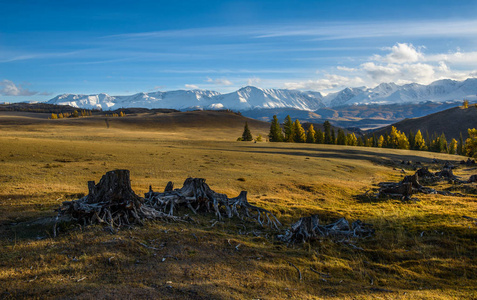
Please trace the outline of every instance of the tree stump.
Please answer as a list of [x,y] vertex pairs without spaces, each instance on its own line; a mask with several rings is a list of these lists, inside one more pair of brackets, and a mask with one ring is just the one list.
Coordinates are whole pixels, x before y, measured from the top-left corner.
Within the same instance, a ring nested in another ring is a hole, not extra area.
[[371,225],[364,223],[359,220],[355,221],[350,225],[348,221],[344,218],[339,219],[333,223],[326,225],[320,225],[318,215],[312,215],[310,216],[301,218],[295,223],[291,225],[289,230],[288,230],[282,235],[277,235],[278,239],[289,244],[304,243],[316,239],[329,236],[334,237],[356,238],[357,237],[361,238],[369,236],[374,233]]
[[144,219],[174,218],[144,205],[144,199],[135,194],[131,187],[130,180],[130,174],[128,170],[112,170],[103,175],[98,184],[93,181],[88,181],[88,195],[80,199],[73,201],[65,201],[58,211],[58,220],[71,218],[82,225],[101,224],[108,224],[111,228],[134,224],[142,224]]

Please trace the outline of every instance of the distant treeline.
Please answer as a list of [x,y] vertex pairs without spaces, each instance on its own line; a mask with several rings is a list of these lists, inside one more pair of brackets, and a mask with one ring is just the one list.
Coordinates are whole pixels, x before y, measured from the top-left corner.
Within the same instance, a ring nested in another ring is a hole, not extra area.
[[[270,142],[285,142],[306,143],[329,144],[383,148],[406,149],[465,155],[472,157],[477,156],[477,129],[468,129],[468,133],[469,137],[464,141],[461,133],[459,140],[453,139],[448,142],[444,134],[433,133],[431,136],[427,131],[424,137],[419,129],[415,134],[412,130],[407,135],[392,126],[390,134],[380,135],[365,135],[357,137],[354,133],[345,133],[344,129],[339,129],[335,132],[328,120],[323,123],[324,132],[321,129],[315,130],[311,123],[307,131],[303,128],[298,119],[293,122],[289,116],[286,117],[282,128],[275,114],[272,121],[268,137]],[[246,123],[241,140],[252,140],[251,134]]]
[[[59,114],[52,113],[49,119],[54,119],[73,118],[77,118],[81,116],[81,117],[92,116],[92,111],[88,110],[81,110],[79,113],[76,109],[71,113],[57,113]],[[106,117],[123,117],[126,115],[123,111],[119,111],[119,113],[117,113],[105,114]]]
[[46,113],[53,113],[57,114],[62,113],[73,113],[77,108],[65,105],[59,105],[43,103],[12,103],[8,104],[0,104],[0,111],[16,111],[23,112]]

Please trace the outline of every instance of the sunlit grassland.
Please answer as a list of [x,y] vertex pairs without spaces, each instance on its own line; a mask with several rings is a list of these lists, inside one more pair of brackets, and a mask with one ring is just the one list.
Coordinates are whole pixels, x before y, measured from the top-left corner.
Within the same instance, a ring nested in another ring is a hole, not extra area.
[[[462,157],[424,152],[324,145],[236,142],[242,127],[155,127],[113,126],[106,128],[104,124],[72,125],[53,120],[49,123],[25,126],[5,125],[0,127],[0,229],[1,236],[0,285],[1,297],[33,297],[126,298],[178,298],[209,299],[214,298],[307,299],[320,298],[449,299],[476,298],[477,272],[477,226],[462,215],[477,217],[476,196],[450,197],[435,195],[417,195],[420,201],[410,202],[388,199],[375,199],[358,196],[382,181],[397,181],[402,179],[400,160],[420,161],[436,171],[439,166],[431,163],[432,159],[459,161]],[[212,225],[213,215],[196,217],[200,224],[151,222],[141,227],[121,230],[114,234],[100,227],[77,228],[52,239],[50,228],[33,221],[41,217],[54,216],[53,210],[66,200],[76,199],[86,193],[88,180],[98,181],[106,171],[119,168],[130,169],[133,189],[140,196],[150,188],[161,191],[170,180],[179,188],[187,177],[204,177],[213,190],[235,196],[245,189],[251,203],[271,210],[286,226],[303,216],[319,213],[324,223],[342,216],[352,220],[360,219],[375,226],[376,236],[353,243],[335,242],[326,239],[292,248],[275,241],[273,232],[235,219]],[[477,170],[460,166],[454,173],[466,179]],[[266,128],[251,126],[252,133],[266,135]],[[297,271],[288,262],[302,270],[303,280],[299,281]],[[448,188],[453,185],[443,181],[437,188]],[[315,274],[310,267],[329,276]]]

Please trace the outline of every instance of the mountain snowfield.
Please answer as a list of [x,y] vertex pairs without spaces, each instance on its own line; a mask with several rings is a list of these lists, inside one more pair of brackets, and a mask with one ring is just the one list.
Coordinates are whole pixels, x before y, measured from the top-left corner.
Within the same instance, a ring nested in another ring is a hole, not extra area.
[[162,92],[140,93],[128,96],[110,96],[106,94],[89,95],[67,94],[59,95],[47,102],[51,104],[68,105],[79,108],[92,109],[113,110],[122,108],[139,107],[152,109],[157,108],[167,108],[181,110],[204,109],[229,109],[239,111],[245,111],[255,109],[265,109],[290,108],[308,111],[313,111],[325,107],[335,107],[347,105],[368,104],[386,104],[415,103],[429,101],[439,102],[446,101],[460,101],[465,98],[469,100],[477,100],[477,78],[470,78],[464,81],[456,81],[447,79],[436,81],[428,85],[413,83],[399,86],[394,83],[383,83],[373,88],[360,87],[354,88],[346,88],[340,91],[323,96],[320,92],[282,89],[266,89],[250,86],[245,87],[231,93],[223,94],[214,91],[200,90],[181,90]]

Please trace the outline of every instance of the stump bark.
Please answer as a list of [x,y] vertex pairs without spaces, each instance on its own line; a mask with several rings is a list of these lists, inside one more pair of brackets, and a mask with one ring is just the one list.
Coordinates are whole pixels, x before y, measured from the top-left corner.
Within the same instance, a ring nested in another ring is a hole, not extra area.
[[145,219],[159,219],[157,218],[171,219],[172,217],[144,205],[144,199],[135,194],[131,187],[130,180],[130,174],[128,170],[112,170],[103,175],[98,184],[93,181],[88,181],[88,195],[80,199],[73,201],[64,201],[58,211],[58,219],[72,219],[82,225],[101,224],[106,224],[113,228],[134,224],[142,224]]
[[318,215],[312,215],[310,216],[301,218],[295,223],[282,235],[278,235],[278,239],[289,244],[304,243],[316,239],[329,236],[333,237],[356,238],[363,238],[372,235],[374,232],[371,225],[364,223],[359,220],[355,221],[350,225],[348,221],[344,218],[341,218],[330,224],[324,225],[320,225]]
[[75,201],[65,201],[58,210],[57,220],[72,220],[84,226],[94,224],[107,224],[112,228],[137,224],[143,224],[144,219],[183,220],[175,215],[178,209],[182,207],[189,208],[193,213],[206,212],[214,212],[218,219],[222,219],[225,215],[230,218],[236,216],[242,219],[249,219],[254,220],[263,226],[267,225],[276,229],[281,225],[277,218],[268,210],[250,204],[247,200],[247,193],[243,190],[238,197],[229,198],[224,194],[217,193],[208,186],[203,178],[187,178],[182,188],[173,190],[173,183],[169,182],[162,193],[154,192],[151,187],[145,198],[140,197],[132,190],[130,182],[130,174],[128,170],[115,170],[106,173],[96,185],[94,181],[88,181],[88,195]]
[[173,189],[173,185],[170,181],[162,193],[151,191],[145,194],[145,200],[147,204],[156,209],[172,216],[177,209],[181,207],[188,207],[195,215],[199,212],[214,212],[218,219],[222,219],[225,215],[229,218],[236,216],[242,219],[249,219],[254,220],[262,226],[267,225],[277,229],[281,224],[275,216],[270,211],[250,204],[247,199],[247,191],[242,191],[237,197],[231,198],[224,194],[218,193],[214,191],[205,183],[205,179],[201,178],[187,178],[181,189]]

